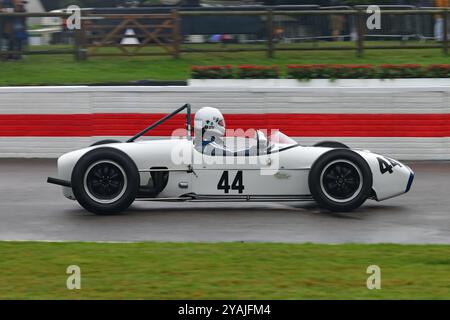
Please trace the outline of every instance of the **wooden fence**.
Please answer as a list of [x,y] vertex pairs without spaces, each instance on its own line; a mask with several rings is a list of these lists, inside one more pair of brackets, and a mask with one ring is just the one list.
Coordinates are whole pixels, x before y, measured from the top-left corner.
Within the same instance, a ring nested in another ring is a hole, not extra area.
[[[77,31],[77,55],[79,59],[96,56],[116,56],[120,55],[131,56],[160,55],[171,55],[175,58],[178,58],[180,53],[180,46],[179,15],[177,10],[173,10],[170,14],[127,14],[123,15],[111,14],[86,14],[82,22],[82,28]],[[143,52],[145,48],[151,46],[155,46],[163,49],[160,53],[156,52]],[[112,48],[119,49],[115,52],[98,52],[102,48]],[[123,41],[126,39],[133,40],[139,38],[135,43],[128,41]],[[132,34],[127,34],[128,30],[132,30]]]

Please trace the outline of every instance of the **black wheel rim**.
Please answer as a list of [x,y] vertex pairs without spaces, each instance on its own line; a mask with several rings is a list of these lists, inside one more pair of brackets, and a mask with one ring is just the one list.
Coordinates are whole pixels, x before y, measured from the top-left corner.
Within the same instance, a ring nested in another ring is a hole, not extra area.
[[123,171],[118,165],[112,162],[101,162],[95,164],[89,168],[85,178],[85,186],[91,198],[98,201],[107,202],[114,200],[123,193],[126,181]]
[[340,202],[349,201],[355,197],[361,189],[361,184],[362,176],[360,171],[353,163],[346,161],[335,161],[326,167],[322,173],[321,178],[321,186],[326,195],[333,200]]

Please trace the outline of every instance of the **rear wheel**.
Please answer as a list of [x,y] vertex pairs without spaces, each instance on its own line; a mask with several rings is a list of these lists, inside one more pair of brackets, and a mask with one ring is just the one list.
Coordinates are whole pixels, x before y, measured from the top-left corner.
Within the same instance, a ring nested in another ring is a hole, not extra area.
[[85,209],[96,214],[111,214],[118,213],[127,209],[135,199],[139,188],[140,179],[137,167],[131,159],[121,151],[114,149],[105,147],[92,150],[84,155],[77,163],[72,173],[72,188],[76,199]]
[[309,187],[312,195],[320,207],[333,211],[339,211],[341,212],[350,211],[361,206],[370,195],[372,188],[372,176],[370,168],[364,159],[358,154],[350,150],[341,149],[339,150],[332,150],[324,154],[316,160],[311,169],[309,176]]
[[147,185],[140,187],[137,198],[152,198],[158,195],[164,190],[167,185],[169,178],[169,172],[167,171],[167,167],[151,167],[150,169],[154,170],[159,169],[163,169],[160,171],[153,171],[150,173],[151,177],[148,182]]

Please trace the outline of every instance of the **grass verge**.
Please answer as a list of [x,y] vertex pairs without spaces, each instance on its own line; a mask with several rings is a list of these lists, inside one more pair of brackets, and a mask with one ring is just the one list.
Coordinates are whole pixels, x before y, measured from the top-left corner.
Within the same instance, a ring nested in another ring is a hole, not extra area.
[[[450,245],[404,245],[382,244],[370,245],[356,244],[334,245],[303,244],[233,243],[133,243],[123,244],[101,243],[47,243],[25,242],[0,242],[0,299],[382,299],[450,299]],[[66,287],[66,268],[70,265],[78,265],[81,269],[82,289],[70,291]],[[381,267],[382,290],[370,290],[366,289],[367,267],[374,264]]]
[[185,53],[178,61],[169,56],[127,57],[94,57],[82,62],[76,62],[72,55],[29,55],[23,61],[7,62],[0,62],[0,86],[21,85],[57,85],[103,83],[120,83],[146,79],[159,80],[184,80],[190,78],[190,65],[234,65],[245,64],[268,65],[305,64],[309,63],[376,64],[390,63],[394,64],[415,63],[427,65],[437,63],[450,63],[450,58],[443,55],[441,49],[404,49],[400,50],[367,50],[362,58],[358,58],[354,51],[299,51],[277,52],[275,58],[269,60],[263,52],[213,53]]

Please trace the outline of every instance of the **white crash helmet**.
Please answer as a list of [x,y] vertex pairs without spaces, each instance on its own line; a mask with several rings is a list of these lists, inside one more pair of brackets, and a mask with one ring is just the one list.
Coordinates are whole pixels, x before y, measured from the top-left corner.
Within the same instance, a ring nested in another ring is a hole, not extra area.
[[205,107],[197,111],[195,115],[194,122],[195,138],[201,141],[218,141],[223,140],[225,133],[225,123],[224,118],[222,114],[218,109],[210,107]]

